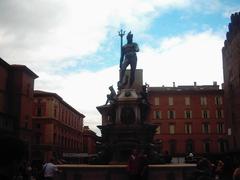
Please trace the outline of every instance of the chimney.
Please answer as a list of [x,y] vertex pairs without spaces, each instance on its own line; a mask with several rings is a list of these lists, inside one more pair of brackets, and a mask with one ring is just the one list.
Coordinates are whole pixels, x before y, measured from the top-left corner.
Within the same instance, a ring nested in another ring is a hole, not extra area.
[[173,82],[173,87],[175,87],[175,82]]
[[197,85],[196,81],[195,83],[194,81],[194,87],[198,86]]
[[217,86],[217,81],[213,81],[213,86]]

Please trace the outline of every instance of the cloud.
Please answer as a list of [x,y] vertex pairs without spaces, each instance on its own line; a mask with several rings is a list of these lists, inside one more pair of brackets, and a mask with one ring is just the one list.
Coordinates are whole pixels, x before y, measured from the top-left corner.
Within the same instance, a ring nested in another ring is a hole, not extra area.
[[[85,121],[85,125],[89,125],[94,130],[99,133],[99,130],[95,126],[101,124],[101,118],[99,113],[97,112],[96,107],[105,103],[107,94],[109,93],[108,87],[113,84],[116,90],[116,84],[118,80],[118,65],[109,68],[91,72],[83,68],[82,64],[90,64],[93,62],[99,65],[111,61],[113,54],[103,55],[107,50],[107,53],[112,51],[113,42],[107,42],[107,40],[113,41],[108,37],[113,31],[117,33],[120,28],[131,29],[136,34],[149,39],[159,46],[153,47],[146,40],[145,44],[140,44],[141,52],[138,53],[138,67],[143,69],[144,80],[152,86],[170,85],[175,81],[177,85],[192,84],[195,80],[200,84],[208,84],[215,80],[222,84],[222,72],[221,49],[223,44],[224,38],[220,35],[209,30],[199,33],[186,33],[183,35],[167,37],[163,39],[158,39],[146,33],[152,25],[153,20],[169,11],[178,9],[209,13],[224,10],[219,1],[173,0],[123,0],[119,1],[107,0],[98,1],[94,0],[82,1],[84,0],[74,0],[70,1],[66,0],[23,0],[19,1],[15,0],[9,0],[7,1],[0,1],[0,56],[9,63],[25,64],[33,70],[40,77],[36,80],[35,89],[58,93],[64,100],[82,113],[86,115]],[[101,53],[102,57],[97,60],[96,55],[102,48],[105,52]],[[69,67],[75,70],[65,73]]]
[[[184,85],[189,84],[193,84],[195,81],[201,84],[210,84],[214,81],[216,81],[220,84],[223,83],[222,61],[221,50],[224,40],[223,36],[219,34],[213,32],[210,30],[205,32],[197,33],[186,33],[185,35],[174,37],[169,37],[162,40],[159,44],[159,48],[154,48],[147,46],[143,47],[142,51],[139,55],[139,67],[144,69],[145,82],[146,80],[151,86],[155,86],[170,85],[174,82]],[[152,72],[156,73],[154,76]]]
[[236,5],[238,6],[233,6],[229,7],[229,6],[224,8],[223,15],[223,17],[228,18],[230,18],[232,14],[240,11],[240,5]]
[[96,108],[98,106],[105,104],[106,100],[106,96],[109,92],[108,87],[112,85],[116,88],[116,84],[118,80],[118,66],[113,66],[115,67],[108,68],[101,71],[95,72],[91,72],[87,71],[74,73],[65,75],[51,74],[43,72],[39,74],[40,78],[36,79],[35,88],[36,89],[45,91],[54,92],[61,96],[64,100],[64,101],[68,103],[77,110],[82,113],[86,116],[84,120],[84,125],[88,125],[92,129],[99,133],[100,133],[96,126],[101,124],[101,117]]
[[12,63],[27,64],[35,69],[44,68],[54,62],[62,63],[67,59],[71,59],[72,63],[87,55],[95,53],[99,47],[106,39],[107,33],[113,29],[118,29],[121,24],[130,30],[130,28],[136,32],[143,31],[148,28],[153,18],[164,9],[176,7],[183,7],[187,4],[188,0],[153,0],[149,1],[141,0],[130,0],[115,1],[109,0],[97,1],[93,0],[83,1],[52,0],[54,1],[43,0],[39,1],[35,0],[30,1],[24,0],[20,2],[16,0],[0,1],[0,53],[2,58],[7,59]]
[[25,64],[40,76],[36,81],[35,85],[35,89],[56,92],[75,108],[86,115],[85,123],[90,124],[92,128],[97,129],[94,125],[101,122],[96,106],[100,105],[105,103],[109,86],[117,82],[118,76],[118,67],[112,67],[96,72],[89,72],[82,69],[74,69],[74,71],[66,74],[61,71],[67,68],[76,66],[81,61],[86,61],[86,57],[96,53],[106,40],[108,33],[114,30],[118,30],[122,26],[128,29],[132,29],[134,32],[144,34],[145,30],[149,28],[154,18],[161,14],[165,13],[167,9],[186,8],[189,4],[190,0],[129,0],[116,1],[108,0],[97,1],[93,0],[84,1],[74,0],[70,1],[66,0],[34,0],[30,1],[26,0],[10,0],[6,1],[0,1],[0,56],[11,64]]
[[219,1],[221,0],[200,0],[202,1],[194,0],[190,0],[192,1],[191,3],[192,7],[191,5],[191,10],[192,12],[196,12],[196,11],[208,14],[210,14],[214,12],[216,12],[222,9],[222,2]]
[[[209,30],[201,33],[187,33],[181,36],[171,37],[167,37],[160,40],[156,40],[159,44],[157,48],[146,45],[142,45],[141,50],[138,54],[138,69],[142,68],[144,81],[150,84],[150,86],[172,86],[172,82],[176,82],[176,85],[191,85],[195,81],[200,85],[205,85],[212,84],[213,81],[217,81],[219,85],[223,82],[222,71],[222,66],[221,49],[223,45],[223,37]],[[37,79],[35,89],[41,89],[47,91],[57,92],[64,100],[72,105],[77,110],[86,115],[84,124],[87,125],[100,135],[99,129],[95,126],[101,125],[101,116],[95,107],[102,105],[106,102],[106,96],[109,92],[108,87],[114,85],[115,90],[117,89],[116,85],[118,80],[118,65],[95,72],[84,71],[63,75],[45,73],[45,72],[39,74],[40,78]]]

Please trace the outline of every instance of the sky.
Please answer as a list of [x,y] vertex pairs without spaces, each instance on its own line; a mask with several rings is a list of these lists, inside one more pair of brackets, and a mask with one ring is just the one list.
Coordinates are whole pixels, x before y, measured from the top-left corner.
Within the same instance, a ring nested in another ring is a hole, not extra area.
[[[88,126],[100,136],[100,132],[97,126],[101,124],[101,116],[95,107],[105,104],[106,96],[109,92],[108,87],[112,85],[117,89],[120,52],[120,39],[118,32],[122,29],[127,32],[132,31],[134,41],[139,44],[140,51],[137,55],[138,59],[137,69],[143,69],[143,82],[152,86],[172,86],[173,82],[177,85],[193,85],[194,81],[199,85],[211,85],[215,80],[220,86],[223,82],[222,56],[221,52],[228,29],[231,14],[240,11],[240,0],[117,0],[86,0],[0,0],[0,57],[10,64],[24,64],[39,76],[35,81],[34,89],[57,93],[67,103],[86,116],[84,120],[84,125]],[[127,41],[124,35],[124,44]]]

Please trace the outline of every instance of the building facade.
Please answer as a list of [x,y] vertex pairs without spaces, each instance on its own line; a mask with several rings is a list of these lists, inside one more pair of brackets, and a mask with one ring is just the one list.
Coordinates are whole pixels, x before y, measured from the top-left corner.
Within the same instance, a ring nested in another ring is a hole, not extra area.
[[79,153],[83,151],[83,120],[85,116],[76,110],[68,104],[59,96],[55,93],[46,92],[42,91],[34,91],[33,116],[33,128],[34,132],[33,141],[33,159],[37,159],[41,160],[45,159],[56,158],[58,159],[62,157],[63,153]]
[[28,147],[29,154],[31,154],[32,128],[32,109],[33,97],[34,81],[38,76],[28,68],[23,65],[10,65],[6,62],[0,58],[0,118],[0,134],[8,135],[12,135],[18,137],[25,142]]
[[239,138],[240,134],[240,13],[236,13],[231,15],[231,21],[228,26],[230,30],[227,32],[226,39],[224,43],[224,47],[222,49],[223,66],[224,82],[224,97],[227,104],[225,107],[225,112],[227,123],[229,127],[228,132],[229,143],[230,147],[230,151],[239,152],[240,148],[240,142]]
[[91,156],[92,155],[96,154],[96,145],[97,137],[96,133],[91,130],[88,126],[84,126],[83,137],[83,153],[86,153]]
[[148,121],[158,126],[157,127],[154,139],[158,146],[158,151],[163,152],[167,151],[174,156],[183,156],[191,152],[199,155],[215,153],[213,154],[225,153],[228,149],[228,143],[226,137],[226,128],[224,116],[224,107],[223,90],[219,89],[219,87],[215,81],[213,85],[197,86],[196,83],[192,86],[164,87],[150,87],[148,88],[150,108],[150,112],[148,117]]

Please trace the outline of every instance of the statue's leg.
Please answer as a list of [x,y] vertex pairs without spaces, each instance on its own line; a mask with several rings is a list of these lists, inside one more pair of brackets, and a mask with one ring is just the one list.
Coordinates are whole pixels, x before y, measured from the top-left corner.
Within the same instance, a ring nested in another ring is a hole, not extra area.
[[110,95],[107,95],[107,99],[105,105],[107,105],[109,101]]
[[107,105],[109,101],[107,98],[105,105]]
[[132,86],[135,80],[135,73],[137,62],[137,57],[136,56],[132,58],[131,61],[131,65],[130,63],[131,68],[130,81],[130,88]]
[[120,72],[120,83],[124,82],[123,81],[123,78],[127,67],[129,63],[130,62],[126,59],[125,59],[122,65]]

